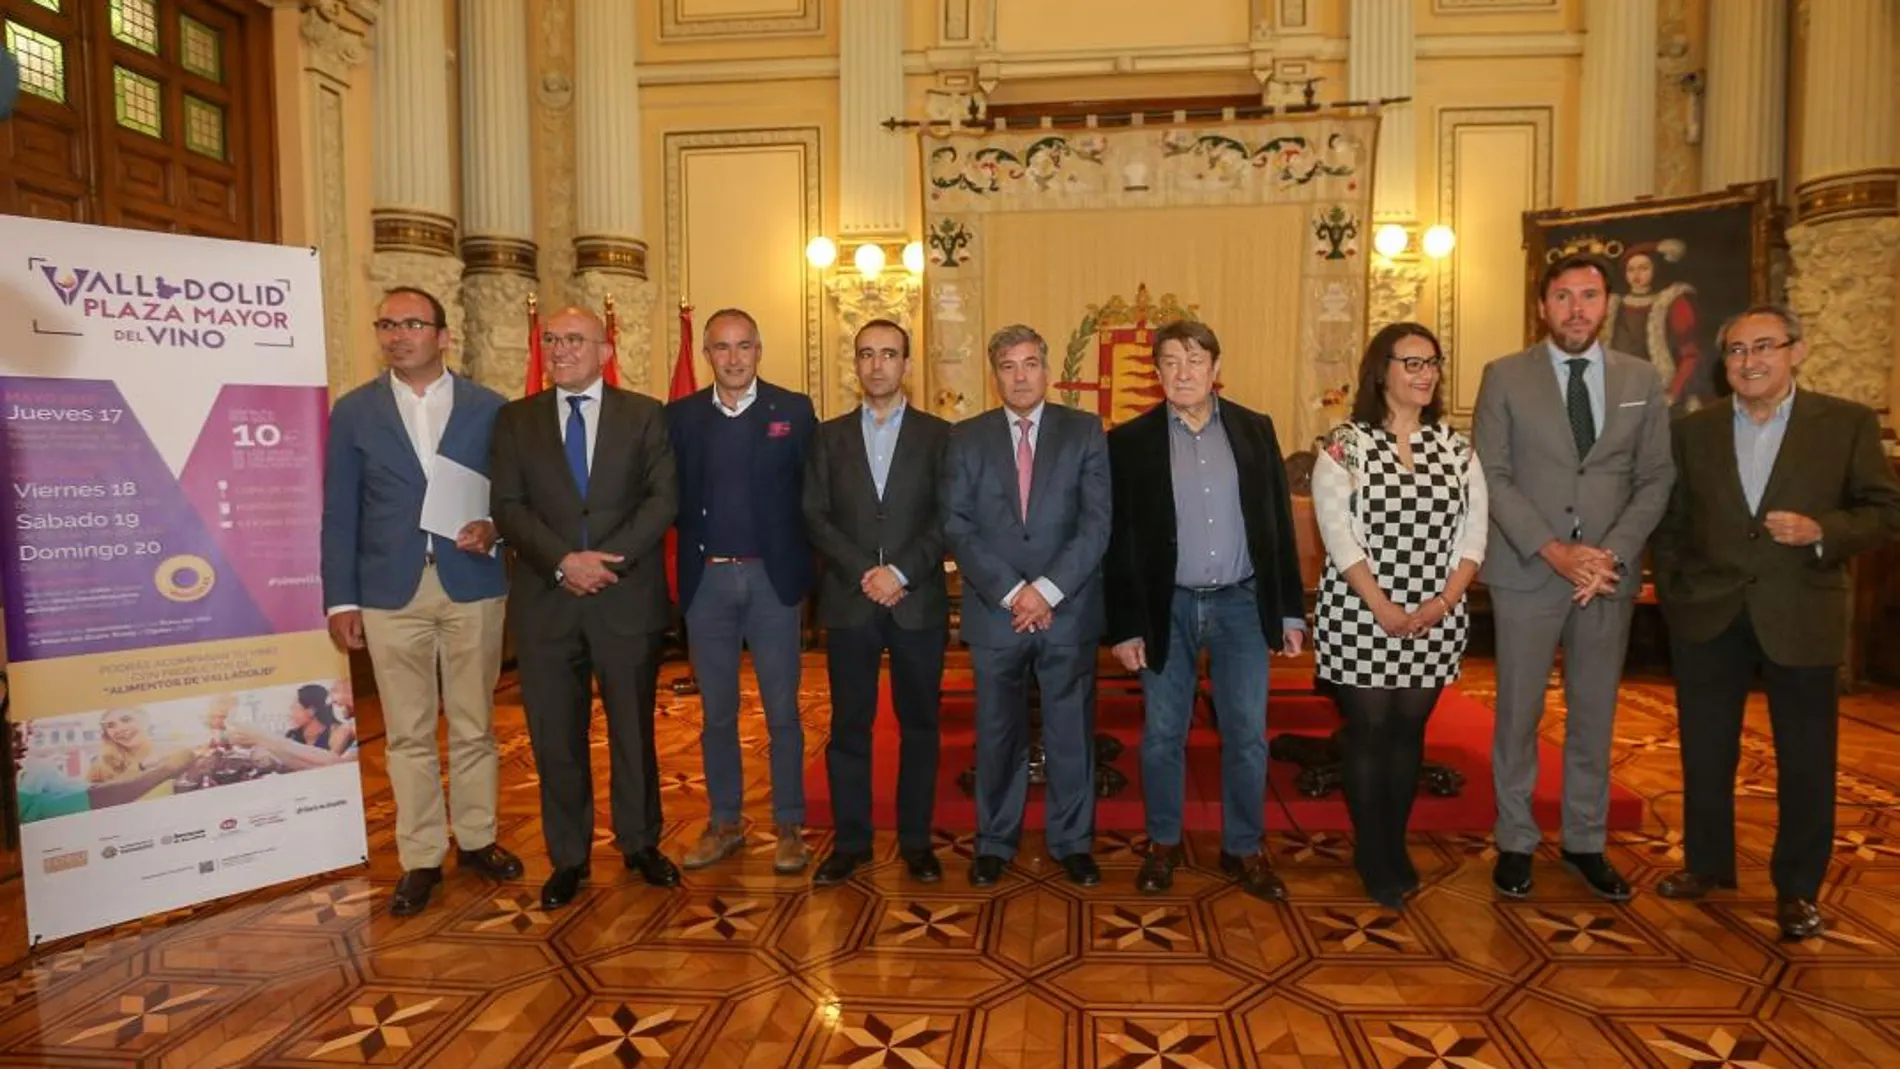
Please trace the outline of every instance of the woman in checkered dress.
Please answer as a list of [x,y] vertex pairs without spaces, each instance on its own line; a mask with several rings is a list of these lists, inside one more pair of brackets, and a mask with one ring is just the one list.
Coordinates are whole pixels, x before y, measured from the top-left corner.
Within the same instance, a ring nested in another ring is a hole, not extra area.
[[1443,686],[1458,677],[1467,635],[1464,595],[1483,558],[1488,527],[1484,475],[1467,439],[1441,421],[1443,356],[1433,332],[1416,323],[1398,323],[1377,333],[1362,359],[1351,420],[1326,435],[1313,474],[1314,506],[1328,558],[1319,593],[1316,624],[1318,677],[1334,685],[1344,720],[1344,787],[1356,835],[1355,864],[1372,899],[1396,909],[1420,883],[1405,847],[1405,834],[1422,764],[1425,724]]

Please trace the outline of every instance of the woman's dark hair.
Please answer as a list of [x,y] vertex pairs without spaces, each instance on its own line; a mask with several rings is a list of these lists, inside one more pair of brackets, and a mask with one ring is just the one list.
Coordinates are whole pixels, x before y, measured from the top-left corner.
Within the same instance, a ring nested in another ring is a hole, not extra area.
[[1418,337],[1430,342],[1434,356],[1441,360],[1440,377],[1435,387],[1432,400],[1422,409],[1421,424],[1436,424],[1442,416],[1442,395],[1444,382],[1443,353],[1439,341],[1430,329],[1416,322],[1399,322],[1384,327],[1370,340],[1361,362],[1351,415],[1352,421],[1382,428],[1389,414],[1384,388],[1395,346],[1404,337]]
[[327,727],[335,727],[339,722],[329,700],[329,689],[319,684],[307,684],[297,688],[296,699],[299,704],[312,712],[316,719]]

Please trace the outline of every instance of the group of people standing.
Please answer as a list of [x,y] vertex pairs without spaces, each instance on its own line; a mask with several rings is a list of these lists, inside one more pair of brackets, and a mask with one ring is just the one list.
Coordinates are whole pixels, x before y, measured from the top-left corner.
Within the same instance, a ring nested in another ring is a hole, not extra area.
[[[439,881],[452,825],[460,863],[495,878],[518,878],[522,862],[495,842],[496,748],[490,723],[507,596],[552,868],[542,905],[563,906],[587,879],[594,829],[588,735],[595,684],[606,713],[615,847],[650,885],[675,886],[679,868],[659,851],[660,803],[653,719],[661,634],[671,618],[662,547],[669,527],[678,531],[678,597],[704,702],[701,741],[711,819],[679,865],[708,867],[747,847],[738,723],[740,651],[751,650],[769,737],[773,866],[784,874],[807,868],[800,708],[801,603],[815,588],[832,700],[826,760],[836,837],[812,882],[834,886],[872,859],[872,728],[885,653],[900,741],[896,795],[898,856],[915,881],[943,878],[930,842],[949,609],[945,554],[961,577],[960,630],[975,672],[977,833],[969,883],[996,884],[1019,849],[1027,794],[1031,679],[1041,699],[1047,851],[1073,883],[1094,886],[1095,682],[1101,644],[1143,684],[1142,785],[1150,847],[1135,883],[1146,894],[1170,888],[1182,854],[1185,754],[1205,653],[1221,743],[1221,868],[1251,895],[1279,901],[1287,892],[1263,848],[1269,653],[1300,654],[1309,632],[1287,473],[1271,419],[1218,394],[1221,344],[1205,324],[1182,320],[1155,330],[1151,355],[1167,400],[1106,433],[1098,416],[1049,402],[1048,343],[1022,324],[997,330],[986,352],[1001,406],[953,426],[907,401],[911,337],[894,321],[866,323],[853,338],[862,405],[820,424],[809,399],[759,380],[759,326],[741,309],[716,311],[704,325],[713,386],[667,405],[603,384],[604,329],[592,312],[569,308],[546,321],[554,388],[511,403],[444,369],[445,319],[433,296],[402,288],[385,297],[375,327],[389,372],[340,399],[331,419],[324,528],[325,600],[338,646],[368,649],[382,695],[402,868],[391,911],[418,913]],[[1735,404],[1705,409],[1675,427],[1654,366],[1599,345],[1610,289],[1603,265],[1583,257],[1552,264],[1541,284],[1547,340],[1486,367],[1471,439],[1444,421],[1442,347],[1426,327],[1404,322],[1381,330],[1364,352],[1352,416],[1319,443],[1312,494],[1327,557],[1312,628],[1319,669],[1345,717],[1346,794],[1367,894],[1395,909],[1420,886],[1405,845],[1429,713],[1463,661],[1472,582],[1484,578],[1498,629],[1497,891],[1529,895],[1539,831],[1530,811],[1546,682],[1558,646],[1566,652],[1562,860],[1602,897],[1631,895],[1605,853],[1612,715],[1635,593],[1650,539],[1682,688],[1687,867],[1657,890],[1691,898],[1734,883],[1732,791],[1743,700],[1757,669],[1765,672],[1782,771],[1783,822],[1774,868],[1784,930],[1811,935],[1832,829],[1834,669],[1842,657],[1846,558],[1900,534],[1900,496],[1871,411],[1793,385],[1807,348],[1792,313],[1763,306],[1727,324],[1720,345]],[[420,530],[421,501],[438,455],[490,474],[493,512],[449,539]],[[433,730],[439,697],[449,725],[450,815],[445,818]],[[502,568],[500,543],[516,551],[511,583]]]

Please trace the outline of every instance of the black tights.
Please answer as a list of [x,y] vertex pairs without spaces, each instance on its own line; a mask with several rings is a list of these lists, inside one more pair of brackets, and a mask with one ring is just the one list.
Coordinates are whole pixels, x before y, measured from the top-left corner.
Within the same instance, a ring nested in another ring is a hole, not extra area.
[[1407,890],[1417,884],[1418,877],[1406,848],[1406,832],[1422,766],[1425,725],[1442,688],[1377,688],[1338,686],[1334,695],[1347,723],[1343,735],[1343,786],[1356,837],[1355,866],[1374,898]]

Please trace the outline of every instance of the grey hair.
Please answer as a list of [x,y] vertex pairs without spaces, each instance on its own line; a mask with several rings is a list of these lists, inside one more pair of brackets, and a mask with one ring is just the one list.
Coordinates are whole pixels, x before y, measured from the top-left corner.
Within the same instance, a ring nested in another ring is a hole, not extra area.
[[1779,303],[1766,302],[1753,305],[1724,321],[1717,335],[1716,344],[1718,353],[1726,351],[1728,334],[1738,323],[1747,318],[1764,315],[1776,318],[1783,326],[1791,343],[1800,341],[1804,335],[1802,323],[1798,315],[1787,306]]
[[989,339],[987,349],[988,360],[992,367],[996,366],[1002,354],[1014,347],[1026,343],[1032,342],[1037,345],[1039,357],[1046,362],[1048,355],[1048,346],[1046,341],[1034,328],[1021,324],[1011,324],[996,331]]

